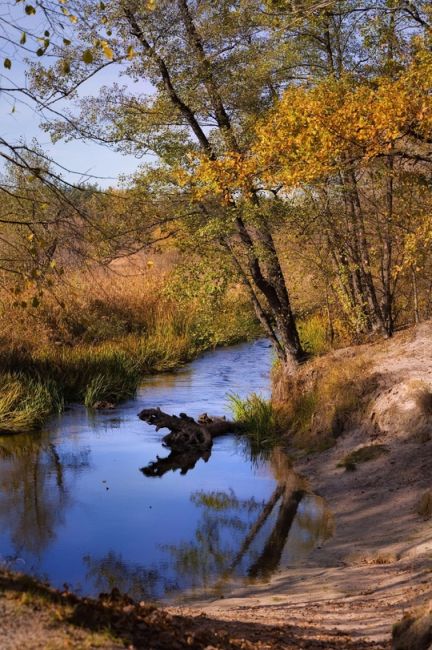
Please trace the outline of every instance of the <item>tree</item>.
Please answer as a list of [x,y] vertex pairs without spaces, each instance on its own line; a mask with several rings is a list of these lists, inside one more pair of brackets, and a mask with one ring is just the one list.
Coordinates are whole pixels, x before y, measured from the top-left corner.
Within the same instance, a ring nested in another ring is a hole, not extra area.
[[[53,67],[34,69],[34,86],[49,105],[73,95],[84,79],[98,71],[106,58],[124,74],[129,84],[104,88],[99,97],[83,100],[79,114],[72,112],[52,127],[54,137],[93,138],[141,156],[156,155],[157,164],[147,164],[137,180],[142,195],[154,205],[162,194],[166,212],[146,223],[158,228],[180,230],[192,248],[202,241],[230,257],[233,267],[248,289],[257,314],[280,358],[294,366],[306,357],[299,338],[282,256],[279,233],[284,231],[290,237],[305,231],[318,243],[311,221],[324,227],[319,265],[331,270],[330,288],[344,303],[358,330],[392,332],[394,327],[395,267],[399,262],[393,250],[402,226],[396,213],[395,152],[381,149],[396,139],[380,136],[379,125],[365,109],[377,80],[381,79],[380,111],[390,110],[389,120],[395,119],[400,102],[389,102],[389,93],[416,46],[416,39],[428,40],[430,31],[429,3],[386,0],[365,6],[358,0],[338,2],[197,2],[184,0],[151,2],[146,5],[130,0],[107,6],[82,0],[69,4],[78,19],[73,47],[57,49],[58,60]],[[313,201],[315,213],[300,221],[293,213],[299,209],[297,186]],[[346,139],[351,137],[342,120],[362,126],[352,147],[346,147]],[[132,92],[131,83],[145,80],[145,93]],[[285,162],[265,168],[273,154]],[[283,122],[284,110],[288,125],[293,119],[291,136]],[[402,175],[408,170],[400,164],[397,171]],[[340,129],[335,135],[325,123]],[[403,156],[413,155],[406,147]],[[371,161],[364,176],[365,162]]]
[[[60,58],[54,69],[35,70],[36,86],[52,101],[72,93],[88,70],[81,72],[81,52],[90,52],[87,58],[90,70],[97,71],[102,54],[95,49],[94,43],[104,42],[113,59],[130,78],[151,83],[151,93],[148,97],[133,95],[118,87],[104,92],[96,101],[86,100],[79,118],[69,115],[67,123],[57,124],[58,133],[72,137],[86,138],[95,130],[95,137],[141,153],[154,152],[165,166],[175,170],[188,168],[188,157],[199,150],[215,161],[227,150],[240,153],[247,147],[251,126],[257,114],[272,103],[274,67],[273,54],[257,20],[260,3],[198,3],[179,0],[175,2],[157,2],[143,8],[143,3],[124,1],[108,7],[82,2],[74,4],[74,14],[80,17],[74,48],[59,52]],[[231,256],[236,269],[249,291],[258,316],[281,358],[295,364],[305,357],[298,335],[292,306],[274,238],[271,216],[258,188],[250,187],[246,196],[231,195],[226,203],[209,196],[199,201],[177,184],[175,200],[200,214],[198,231],[211,232],[213,241]],[[67,56],[72,74],[69,80],[57,81]],[[256,69],[253,83],[245,84],[244,77]],[[265,64],[257,63],[264,56]]]

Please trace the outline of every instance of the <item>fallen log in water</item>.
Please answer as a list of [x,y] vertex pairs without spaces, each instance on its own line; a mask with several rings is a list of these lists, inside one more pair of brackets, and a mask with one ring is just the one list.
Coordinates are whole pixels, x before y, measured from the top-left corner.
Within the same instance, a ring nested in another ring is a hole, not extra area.
[[238,424],[227,420],[223,417],[210,417],[206,414],[200,415],[197,421],[183,412],[179,416],[166,414],[158,408],[144,409],[138,414],[139,418],[151,425],[155,426],[157,431],[165,427],[171,431],[161,439],[164,445],[177,452],[186,452],[190,450],[206,451],[211,449],[215,437],[234,432],[240,428]]

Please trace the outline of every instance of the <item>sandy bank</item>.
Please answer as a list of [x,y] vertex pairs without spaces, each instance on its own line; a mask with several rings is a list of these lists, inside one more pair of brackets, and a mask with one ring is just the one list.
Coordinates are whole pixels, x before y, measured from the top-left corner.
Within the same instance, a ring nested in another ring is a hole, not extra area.
[[[327,499],[335,518],[334,536],[312,553],[302,567],[284,568],[266,584],[234,591],[228,598],[195,606],[190,612],[202,611],[209,616],[229,621],[264,622],[283,626],[288,623],[302,626],[307,648],[316,635],[344,634],[360,647],[366,642],[389,648],[392,625],[408,610],[428,602],[432,597],[432,522],[420,516],[417,511],[419,500],[431,487],[432,451],[432,406],[432,323],[425,323],[412,330],[398,334],[391,341],[335,352],[337,358],[364,355],[371,361],[368,371],[377,383],[368,407],[364,424],[343,434],[332,449],[302,458],[295,463],[295,469],[307,477],[316,492]],[[373,460],[358,465],[354,472],[336,466],[346,455],[362,446],[371,444],[385,445],[388,452]]]

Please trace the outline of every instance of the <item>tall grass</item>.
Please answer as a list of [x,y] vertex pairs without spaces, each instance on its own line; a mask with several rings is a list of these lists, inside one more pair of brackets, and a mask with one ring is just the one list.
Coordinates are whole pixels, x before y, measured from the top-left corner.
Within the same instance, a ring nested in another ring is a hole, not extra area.
[[0,375],[0,433],[14,433],[23,432],[34,429],[41,425],[50,414],[63,408],[63,401],[59,387],[52,378],[44,379],[31,377],[21,373],[14,374],[6,372]]
[[275,370],[273,398],[276,404],[283,408],[289,423],[287,429],[291,443],[300,448],[315,451],[322,450],[332,446],[337,438],[351,425],[361,418],[370,397],[376,387],[376,379],[369,371],[370,363],[360,356],[356,357],[335,353],[326,357],[316,358],[299,370],[295,376],[287,375],[280,366]]
[[230,394],[228,397],[230,407],[235,421],[241,425],[242,432],[246,435],[249,441],[252,453],[256,453],[271,449],[276,444],[280,441],[280,435],[283,430],[285,423],[282,411],[275,406],[271,401],[255,393],[253,393],[245,399],[240,398],[237,394]]
[[162,261],[161,266],[152,265],[146,274],[127,279],[115,275],[98,273],[93,276],[75,273],[69,276],[64,284],[59,284],[37,309],[21,309],[8,294],[0,295],[0,417],[0,432],[18,432],[39,428],[50,414],[60,409],[63,402],[80,402],[91,408],[106,403],[115,403],[133,396],[143,375],[172,369],[190,360],[205,349],[254,337],[258,334],[258,329],[245,298],[235,286],[218,304],[207,305],[201,300],[177,301],[164,292],[170,278],[170,270]]

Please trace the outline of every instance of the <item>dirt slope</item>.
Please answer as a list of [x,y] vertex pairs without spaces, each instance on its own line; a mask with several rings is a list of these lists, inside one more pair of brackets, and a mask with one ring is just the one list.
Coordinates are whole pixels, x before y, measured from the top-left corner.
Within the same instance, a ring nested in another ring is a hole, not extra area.
[[[298,460],[294,468],[308,478],[315,491],[327,499],[335,517],[335,534],[322,547],[315,550],[302,568],[284,568],[266,585],[240,590],[229,597],[200,607],[208,615],[228,620],[290,622],[308,629],[320,629],[323,634],[336,630],[347,634],[361,646],[361,640],[377,642],[389,647],[392,626],[407,610],[429,602],[432,597],[432,520],[420,516],[417,511],[420,499],[432,486],[432,323],[425,323],[412,330],[401,333],[388,342],[336,352],[337,357],[361,354],[371,361],[369,371],[377,384],[367,411],[365,425],[345,433],[332,449]],[[371,461],[357,465],[354,472],[336,466],[346,455],[360,447],[372,444],[384,445],[388,452]]]

